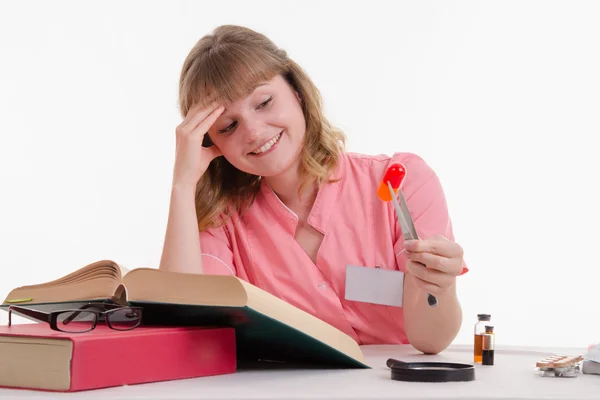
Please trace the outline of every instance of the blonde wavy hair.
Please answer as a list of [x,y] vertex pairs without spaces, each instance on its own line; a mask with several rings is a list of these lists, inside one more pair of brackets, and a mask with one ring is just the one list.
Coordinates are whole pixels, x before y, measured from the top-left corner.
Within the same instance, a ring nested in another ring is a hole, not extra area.
[[[301,157],[301,183],[300,190],[310,184],[327,182],[338,164],[345,147],[345,135],[330,124],[323,114],[322,99],[319,91],[312,81],[299,65],[288,57],[286,51],[279,48],[264,35],[242,26],[223,25],[200,39],[190,52],[183,65],[179,83],[179,100],[181,113],[184,118],[194,104],[201,103],[206,107],[213,99],[225,104],[235,102],[250,95],[258,84],[270,80],[280,74],[299,95],[306,124],[306,132]],[[239,215],[252,204],[260,187],[261,177],[237,170],[222,156],[212,161],[196,186],[195,203],[199,230],[218,226],[235,213]]]

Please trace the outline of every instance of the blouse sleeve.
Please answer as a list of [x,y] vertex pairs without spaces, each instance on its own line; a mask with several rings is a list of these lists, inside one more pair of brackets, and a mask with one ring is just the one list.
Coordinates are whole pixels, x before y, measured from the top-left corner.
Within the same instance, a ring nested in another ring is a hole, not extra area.
[[207,230],[200,232],[200,239],[201,251],[204,273],[208,274],[227,275],[236,275],[236,271],[231,243],[224,226],[215,228],[211,228]]

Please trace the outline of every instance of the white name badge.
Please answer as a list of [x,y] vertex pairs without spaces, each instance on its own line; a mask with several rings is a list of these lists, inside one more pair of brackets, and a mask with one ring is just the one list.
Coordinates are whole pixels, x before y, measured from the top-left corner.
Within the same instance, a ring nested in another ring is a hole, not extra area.
[[346,272],[345,299],[350,300],[385,305],[402,307],[403,291],[404,273],[400,271],[369,267],[347,265]]

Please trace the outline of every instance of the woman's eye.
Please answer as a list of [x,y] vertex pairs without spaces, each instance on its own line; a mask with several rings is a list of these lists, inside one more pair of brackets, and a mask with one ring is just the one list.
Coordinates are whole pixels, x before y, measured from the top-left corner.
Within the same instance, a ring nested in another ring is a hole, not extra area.
[[230,131],[235,127],[237,123],[235,121],[226,127],[226,128],[219,130],[219,133],[225,133]]
[[266,106],[272,101],[273,97],[271,97],[264,102],[258,105],[260,106],[256,107],[259,109],[264,107]]
[[[220,133],[227,133],[231,131],[237,126],[237,122],[235,121],[229,125],[225,128],[218,131]],[[268,99],[257,106],[257,109],[261,109],[269,105],[273,99],[273,97],[272,96],[268,98]]]

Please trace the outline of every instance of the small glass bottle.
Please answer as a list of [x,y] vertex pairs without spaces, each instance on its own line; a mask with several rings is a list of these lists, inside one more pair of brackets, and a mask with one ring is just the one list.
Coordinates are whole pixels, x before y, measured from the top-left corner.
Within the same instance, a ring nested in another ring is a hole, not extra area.
[[474,363],[482,363],[482,347],[483,335],[485,332],[485,326],[491,319],[491,314],[477,314],[478,321],[475,325],[474,330]]
[[482,345],[482,365],[494,365],[495,338],[493,331],[493,326],[485,325],[485,332],[483,336]]

